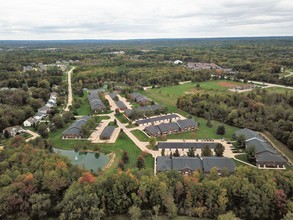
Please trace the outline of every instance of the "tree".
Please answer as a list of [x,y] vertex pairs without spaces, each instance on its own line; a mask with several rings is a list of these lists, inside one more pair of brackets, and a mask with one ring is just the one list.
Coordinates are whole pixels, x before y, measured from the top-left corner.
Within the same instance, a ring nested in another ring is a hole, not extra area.
[[151,149],[154,149],[156,145],[156,139],[154,137],[150,137],[149,141],[149,145]]
[[63,113],[62,116],[65,123],[67,123],[74,119],[75,119],[74,115],[71,111],[67,111]]
[[121,159],[118,163],[118,168],[120,168],[123,172],[125,170],[125,166],[122,160]]
[[132,220],[138,220],[141,216],[141,209],[138,207],[134,205],[129,208],[129,213]]
[[232,211],[229,212],[225,214],[222,214],[218,216],[217,220],[237,220],[238,219]]
[[57,128],[62,128],[64,126],[64,122],[63,117],[59,116],[61,115],[57,115],[52,118],[52,122],[54,123]]
[[215,132],[219,135],[225,135],[225,126],[221,124],[221,126],[220,124],[217,128],[217,132]]
[[38,127],[37,132],[43,137],[47,137],[48,135],[47,125],[43,123],[40,123]]
[[208,157],[213,155],[213,153],[209,146],[210,145],[205,145],[202,150],[201,152],[201,156],[203,156]]
[[140,170],[141,169],[145,167],[145,160],[143,156],[141,154],[137,159],[137,166]]
[[240,148],[245,148],[245,136],[244,135],[240,135],[236,137],[236,139],[237,143]]
[[80,184],[85,183],[93,183],[97,180],[96,179],[90,172],[85,172],[82,177],[79,178],[78,181]]
[[273,213],[275,217],[275,219],[280,219],[288,212],[287,197],[283,190],[282,189],[280,190],[275,190],[274,195],[272,202],[272,205]]
[[37,219],[42,219],[46,217],[49,210],[50,212],[51,206],[50,194],[34,194],[30,197],[29,201],[31,204],[32,211],[32,215]]
[[173,154],[174,157],[179,157],[180,155],[179,150],[177,148]]
[[130,163],[129,162],[129,156],[127,151],[124,151],[122,155],[122,160],[124,164]]
[[187,151],[187,156],[191,157],[195,157],[195,153],[194,148],[190,148],[188,152]]
[[217,144],[214,150],[217,157],[222,157],[224,152],[225,148],[221,143],[217,143]]
[[165,148],[162,148],[161,152],[161,156],[165,156]]
[[255,161],[255,157],[256,151],[254,146],[250,146],[252,147],[248,147],[246,150],[247,158],[248,161],[254,163]]

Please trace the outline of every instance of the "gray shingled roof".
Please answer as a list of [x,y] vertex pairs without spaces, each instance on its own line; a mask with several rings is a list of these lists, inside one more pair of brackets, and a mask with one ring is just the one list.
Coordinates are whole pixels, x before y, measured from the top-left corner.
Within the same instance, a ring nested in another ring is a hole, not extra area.
[[175,114],[171,114],[167,115],[161,116],[150,118],[138,120],[136,122],[138,125],[148,123],[154,123],[160,121],[172,119],[178,118],[179,116]]
[[92,93],[88,96],[88,100],[90,104],[92,110],[106,110],[106,107],[101,100],[98,93]]
[[186,168],[194,171],[198,169],[202,169],[202,162],[199,158],[195,157],[176,157],[164,156],[160,156],[156,158],[157,162],[157,165],[156,170],[159,172],[163,171],[176,170],[180,171],[186,169]]
[[255,147],[256,154],[266,151],[270,152],[274,154],[276,154],[275,150],[266,142],[258,140],[259,139],[252,139],[248,141],[246,141],[246,146],[249,147]]
[[232,172],[235,170],[235,164],[233,160],[234,159],[223,157],[202,157],[203,165],[204,172],[208,172],[214,167],[218,168],[216,169],[218,170],[222,170],[225,168]]
[[61,134],[66,135],[80,135],[80,130],[83,125],[86,124],[87,120],[91,118],[91,116],[85,116],[77,120],[67,129]]
[[199,158],[195,157],[173,157],[172,160],[172,169],[175,169],[180,171],[186,169],[186,168],[191,170],[194,171],[198,169],[202,169],[202,162]]
[[117,94],[115,93],[109,93],[109,96],[113,99],[115,99],[117,96]]
[[120,109],[127,109],[127,106],[123,103],[125,102],[118,100],[120,101],[115,101],[115,103],[118,107]]
[[211,148],[209,149],[214,149],[216,147],[217,143],[215,142],[180,142],[158,142],[158,146],[157,144],[158,149],[190,149],[192,148],[197,149],[201,149],[205,147],[207,145]]
[[156,135],[161,134],[161,133],[160,129],[156,126],[149,126],[145,128],[145,131],[150,135]]
[[274,154],[273,154],[270,152],[263,152],[256,155],[256,162],[259,163],[268,163],[272,162],[281,163],[285,163],[283,164],[287,163],[285,159],[282,157],[278,155]]
[[170,157],[168,156],[160,156],[156,158],[157,164],[156,168],[157,172],[163,171],[167,171],[172,169],[172,161]]
[[185,119],[183,120],[178,120],[177,123],[181,129],[184,129],[190,127],[197,127],[198,123],[191,119]]
[[100,138],[103,139],[110,139],[110,138],[112,134],[115,129],[115,126],[106,126],[100,135]]
[[169,122],[171,123],[163,123],[158,125],[158,126],[162,133],[168,132],[171,131],[179,131],[179,127],[177,123],[173,122]]
[[156,164],[157,162],[156,168],[157,172],[173,170],[176,170],[181,171],[187,168],[193,171],[197,170],[198,169],[202,169],[206,172],[208,172],[214,167],[216,167],[219,172],[225,168],[232,172],[235,170],[235,164],[233,160],[234,159],[223,157],[204,157],[200,159],[201,158],[195,157],[176,157],[164,156],[160,156],[156,158]]
[[244,135],[246,140],[248,140],[252,138],[256,138],[262,140],[264,140],[264,138],[258,133],[252,130],[245,128],[243,129],[241,129],[235,132],[236,137],[237,136]]

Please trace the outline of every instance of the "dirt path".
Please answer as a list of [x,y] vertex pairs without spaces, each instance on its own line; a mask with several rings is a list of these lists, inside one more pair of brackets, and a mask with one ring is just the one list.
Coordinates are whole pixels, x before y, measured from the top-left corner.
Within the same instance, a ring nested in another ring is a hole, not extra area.
[[30,130],[24,130],[24,132],[29,134],[33,136],[29,138],[24,141],[29,142],[31,140],[33,140],[37,138],[37,137],[41,137],[40,136],[39,134],[34,132]]
[[73,71],[76,68],[74,67],[70,69],[67,74],[68,84],[68,99],[66,109],[65,107],[64,111],[69,111],[69,106],[73,105],[72,104],[73,99],[72,90],[71,75]]
[[110,159],[109,161],[103,169],[104,170],[109,169],[113,164],[115,160],[116,155],[114,154],[116,153],[111,153],[107,155],[111,158]]

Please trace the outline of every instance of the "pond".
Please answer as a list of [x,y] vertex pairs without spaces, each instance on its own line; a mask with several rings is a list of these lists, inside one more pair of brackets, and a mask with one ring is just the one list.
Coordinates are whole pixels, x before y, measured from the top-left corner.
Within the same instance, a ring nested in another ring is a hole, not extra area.
[[109,159],[110,158],[106,155],[102,153],[84,152],[77,152],[73,150],[65,150],[57,149],[53,148],[54,152],[59,153],[63,156],[67,156],[70,160],[72,164],[81,166],[88,170],[92,170],[96,172],[100,167],[101,169],[108,163]]

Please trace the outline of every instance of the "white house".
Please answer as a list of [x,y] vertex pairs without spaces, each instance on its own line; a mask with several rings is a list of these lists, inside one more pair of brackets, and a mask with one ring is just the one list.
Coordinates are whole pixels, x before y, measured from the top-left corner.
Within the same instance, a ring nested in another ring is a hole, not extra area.
[[182,64],[183,62],[181,60],[178,60],[174,61],[174,64],[179,65],[177,64]]
[[29,118],[23,122],[24,127],[30,127],[37,123],[37,120],[35,118],[31,117]]

